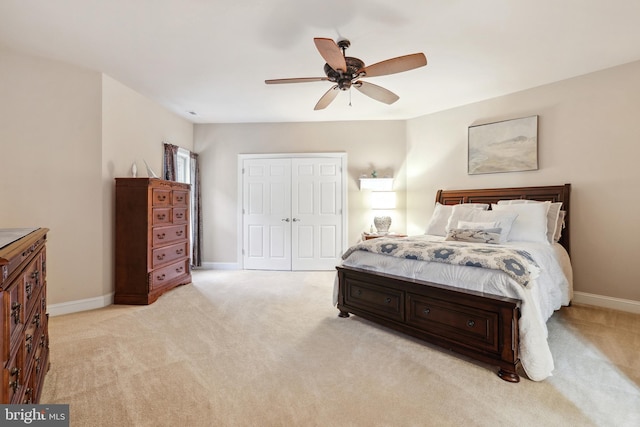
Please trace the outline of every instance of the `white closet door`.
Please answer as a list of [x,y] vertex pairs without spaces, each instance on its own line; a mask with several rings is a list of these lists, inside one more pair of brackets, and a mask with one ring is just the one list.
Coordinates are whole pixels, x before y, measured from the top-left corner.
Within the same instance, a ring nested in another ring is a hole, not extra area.
[[244,268],[249,269],[280,270],[291,270],[291,159],[281,159],[248,159],[244,161],[243,188],[243,228]]
[[292,231],[292,270],[331,270],[340,262],[342,238],[342,181],[341,158],[292,158],[292,196],[291,203]]

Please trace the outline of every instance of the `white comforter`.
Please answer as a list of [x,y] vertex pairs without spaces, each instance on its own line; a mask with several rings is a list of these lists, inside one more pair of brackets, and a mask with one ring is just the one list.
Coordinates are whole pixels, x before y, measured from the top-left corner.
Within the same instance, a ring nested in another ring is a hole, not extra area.
[[[468,289],[521,299],[522,316],[519,323],[520,335],[520,357],[523,368],[531,380],[540,381],[551,375],[554,368],[553,360],[548,344],[546,322],[554,312],[564,305],[568,305],[572,297],[572,271],[568,254],[560,244],[553,245],[524,242],[511,242],[504,244],[528,251],[541,267],[540,275],[529,284],[526,288],[517,283],[502,271],[398,258],[362,251],[356,251],[343,261],[341,265],[356,267]],[[443,237],[424,235],[425,239],[431,241],[443,240]],[[337,304],[337,278],[334,287],[334,305]]]

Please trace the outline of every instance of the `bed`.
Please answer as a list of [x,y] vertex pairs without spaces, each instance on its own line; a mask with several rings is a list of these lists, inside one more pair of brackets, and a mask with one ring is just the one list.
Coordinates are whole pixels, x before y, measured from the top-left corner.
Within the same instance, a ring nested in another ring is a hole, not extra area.
[[[352,314],[499,368],[498,376],[507,382],[519,382],[522,371],[530,380],[539,381],[551,375],[554,366],[547,340],[546,322],[556,309],[570,304],[572,296],[572,275],[570,261],[570,183],[565,185],[470,190],[438,190],[436,197],[436,208],[465,212],[469,206],[484,205],[487,214],[473,212],[473,216],[502,215],[510,219],[513,211],[520,226],[510,228],[510,236],[522,230],[522,223],[531,209],[539,210],[540,205],[561,207],[561,215],[556,219],[558,228],[551,232],[551,223],[547,224],[549,242],[506,241],[504,223],[485,223],[487,234],[501,240],[492,244],[449,240],[459,229],[449,229],[446,238],[434,235],[416,236],[401,239],[389,237],[362,242],[349,249],[337,271],[334,298],[340,317],[348,317]],[[402,244],[425,247],[441,244],[472,248],[467,250],[482,252],[486,247],[489,252],[503,249],[530,258],[526,278],[520,278],[505,269],[479,268],[473,263],[454,265],[422,260],[401,250]],[[397,258],[384,253],[389,247],[401,254]],[[462,225],[481,224],[458,221]],[[453,221],[451,213],[448,226]]]

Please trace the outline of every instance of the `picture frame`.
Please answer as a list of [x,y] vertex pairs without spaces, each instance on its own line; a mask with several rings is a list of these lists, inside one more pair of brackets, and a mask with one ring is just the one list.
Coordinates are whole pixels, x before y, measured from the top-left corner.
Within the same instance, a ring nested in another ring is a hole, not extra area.
[[472,126],[468,127],[468,175],[479,174],[538,170],[538,115]]

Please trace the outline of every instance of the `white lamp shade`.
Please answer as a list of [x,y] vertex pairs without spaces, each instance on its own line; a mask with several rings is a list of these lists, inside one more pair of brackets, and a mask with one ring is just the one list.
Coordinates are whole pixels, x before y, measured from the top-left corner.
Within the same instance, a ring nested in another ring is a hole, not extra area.
[[392,191],[373,191],[371,194],[371,203],[372,209],[396,209],[396,193]]

